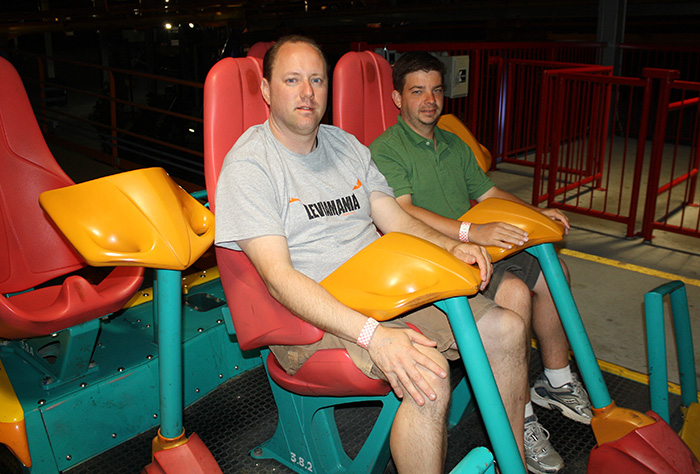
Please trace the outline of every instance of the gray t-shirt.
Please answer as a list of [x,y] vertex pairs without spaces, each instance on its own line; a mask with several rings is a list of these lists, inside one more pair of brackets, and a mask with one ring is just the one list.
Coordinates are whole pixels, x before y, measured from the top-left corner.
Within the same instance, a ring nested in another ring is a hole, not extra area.
[[268,235],[280,235],[286,237],[293,265],[298,270],[318,282],[379,236],[371,218],[369,198],[372,192],[377,191],[393,196],[393,192],[372,160],[368,149],[353,136],[336,127],[321,125],[318,134],[318,146],[312,153],[301,155],[289,151],[277,141],[266,122],[246,130],[228,153],[223,164],[216,192],[216,245],[240,251],[235,241]]

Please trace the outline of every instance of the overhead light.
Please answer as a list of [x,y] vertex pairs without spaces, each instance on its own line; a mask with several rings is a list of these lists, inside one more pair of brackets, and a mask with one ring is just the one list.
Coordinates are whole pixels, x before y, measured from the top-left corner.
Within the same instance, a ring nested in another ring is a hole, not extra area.
[[195,27],[194,23],[190,22],[189,24],[188,22],[188,26],[192,29]]
[[169,23],[165,23],[165,29],[169,30],[172,29],[172,24],[168,22]]

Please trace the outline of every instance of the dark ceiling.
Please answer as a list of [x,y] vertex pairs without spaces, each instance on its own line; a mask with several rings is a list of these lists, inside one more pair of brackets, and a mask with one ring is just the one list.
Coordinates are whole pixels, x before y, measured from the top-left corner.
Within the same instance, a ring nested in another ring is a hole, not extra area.
[[[324,36],[344,36],[351,40],[384,41],[419,40],[516,41],[556,39],[596,40],[599,0],[530,0],[512,1],[434,0],[430,1],[366,0],[235,0],[218,2],[206,0],[0,0],[0,40],[49,31],[66,33],[88,30],[136,30],[158,27],[167,21],[177,23],[193,23],[200,27],[226,27],[238,30],[253,40],[269,40],[287,32],[303,32],[323,41]],[[700,36],[700,3],[695,0],[660,1],[642,0],[626,0],[626,37],[635,41],[677,41],[698,43]]]

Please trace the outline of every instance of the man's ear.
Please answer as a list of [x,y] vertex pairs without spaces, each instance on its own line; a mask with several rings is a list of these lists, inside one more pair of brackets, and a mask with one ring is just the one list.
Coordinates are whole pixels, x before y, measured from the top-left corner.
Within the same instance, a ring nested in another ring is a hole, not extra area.
[[393,90],[392,93],[392,99],[394,103],[398,109],[401,109],[401,95],[397,90]]
[[270,87],[268,81],[264,77],[261,81],[260,88],[262,95],[263,98],[268,105],[269,107],[270,103]]

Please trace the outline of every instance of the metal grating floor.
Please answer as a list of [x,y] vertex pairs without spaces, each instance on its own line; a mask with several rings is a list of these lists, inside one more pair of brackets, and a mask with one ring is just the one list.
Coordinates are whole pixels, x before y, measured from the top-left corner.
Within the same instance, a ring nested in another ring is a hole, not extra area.
[[[277,413],[263,368],[258,367],[227,383],[185,410],[184,424],[189,433],[196,432],[209,447],[225,474],[271,473],[291,473],[292,471],[273,460],[256,460],[248,455],[249,450],[266,440],[274,432]],[[568,420],[557,413],[534,407],[541,422],[550,433],[553,445],[564,458],[567,465],[560,474],[576,474],[585,473],[589,453],[596,443],[589,427]],[[69,470],[64,474],[138,474],[150,461],[150,442],[156,431],[152,430]],[[357,452],[379,410],[375,407],[354,406],[336,410],[336,417],[343,443],[351,456]],[[477,412],[464,417],[461,423],[449,432],[449,447],[446,468],[448,472],[472,447],[489,445],[483,425]],[[603,373],[611,395],[618,405],[644,412],[650,407],[648,386],[624,378]],[[680,397],[671,395],[672,426],[677,430],[682,422],[679,407]],[[530,375],[533,380],[541,370],[539,354],[534,353]],[[396,473],[391,461],[384,472],[392,474]],[[0,468],[3,467],[3,453],[0,452]],[[14,471],[1,469],[2,473]],[[464,370],[457,367],[455,371]]]

